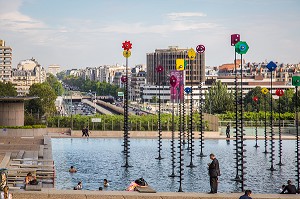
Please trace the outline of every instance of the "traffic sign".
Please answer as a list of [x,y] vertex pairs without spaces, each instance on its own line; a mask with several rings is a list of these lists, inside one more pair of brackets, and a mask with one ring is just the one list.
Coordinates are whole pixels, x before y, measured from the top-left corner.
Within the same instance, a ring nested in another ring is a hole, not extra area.
[[118,92],[117,94],[119,97],[124,96],[124,92]]

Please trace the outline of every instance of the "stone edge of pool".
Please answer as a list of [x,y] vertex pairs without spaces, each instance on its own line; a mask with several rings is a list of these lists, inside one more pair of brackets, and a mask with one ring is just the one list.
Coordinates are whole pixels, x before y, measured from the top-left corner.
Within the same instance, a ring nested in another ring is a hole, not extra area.
[[[152,199],[161,199],[170,198],[175,199],[198,198],[209,199],[213,198],[220,199],[225,198],[225,199],[229,198],[233,199],[234,198],[239,198],[243,193],[220,193],[216,194],[198,193],[186,193],[170,192],[148,193],[129,192],[123,191],[90,191],[84,190],[80,191],[68,190],[62,190],[44,189],[38,192],[36,191],[17,191],[13,192],[13,199],[42,199],[46,198],[65,199],[75,199],[79,198],[94,199],[100,198],[105,199],[131,199],[135,198]],[[290,198],[299,198],[299,194],[295,195],[279,194],[253,194],[252,197],[254,199],[269,199]]]

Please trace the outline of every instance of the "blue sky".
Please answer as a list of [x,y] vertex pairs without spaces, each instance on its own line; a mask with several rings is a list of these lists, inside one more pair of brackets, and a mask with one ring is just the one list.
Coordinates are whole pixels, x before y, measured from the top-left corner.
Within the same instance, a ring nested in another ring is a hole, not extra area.
[[239,33],[242,40],[246,41],[250,47],[249,51],[244,57],[247,62],[277,61],[287,63],[300,63],[300,0],[147,0],[129,0],[125,1],[117,0],[0,0],[0,39],[4,39],[7,45],[13,47],[13,68],[19,61],[33,57],[38,60],[40,64],[46,67],[51,64],[60,64],[64,69],[90,67],[102,65],[122,64],[126,61],[122,54],[122,42],[129,39],[133,44],[132,55],[129,60],[129,65],[146,64],[146,53],[152,52],[156,49],[171,46],[194,48],[199,44],[206,45],[206,65],[215,66],[233,62],[234,56],[234,50],[230,43],[230,34]]

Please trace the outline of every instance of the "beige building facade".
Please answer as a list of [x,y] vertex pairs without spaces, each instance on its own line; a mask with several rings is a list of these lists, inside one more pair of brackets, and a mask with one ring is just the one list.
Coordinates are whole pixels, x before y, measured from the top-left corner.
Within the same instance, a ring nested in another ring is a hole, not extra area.
[[61,71],[61,69],[60,65],[49,65],[48,68],[48,73],[50,73],[55,76],[57,76],[55,75]]

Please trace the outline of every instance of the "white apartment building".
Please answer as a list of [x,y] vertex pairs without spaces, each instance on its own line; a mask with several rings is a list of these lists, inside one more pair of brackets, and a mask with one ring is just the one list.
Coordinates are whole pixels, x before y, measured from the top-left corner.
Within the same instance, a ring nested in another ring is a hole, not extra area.
[[12,78],[12,73],[11,75],[12,69],[12,48],[8,46],[5,45],[5,41],[4,40],[0,40],[0,82],[11,82]]

